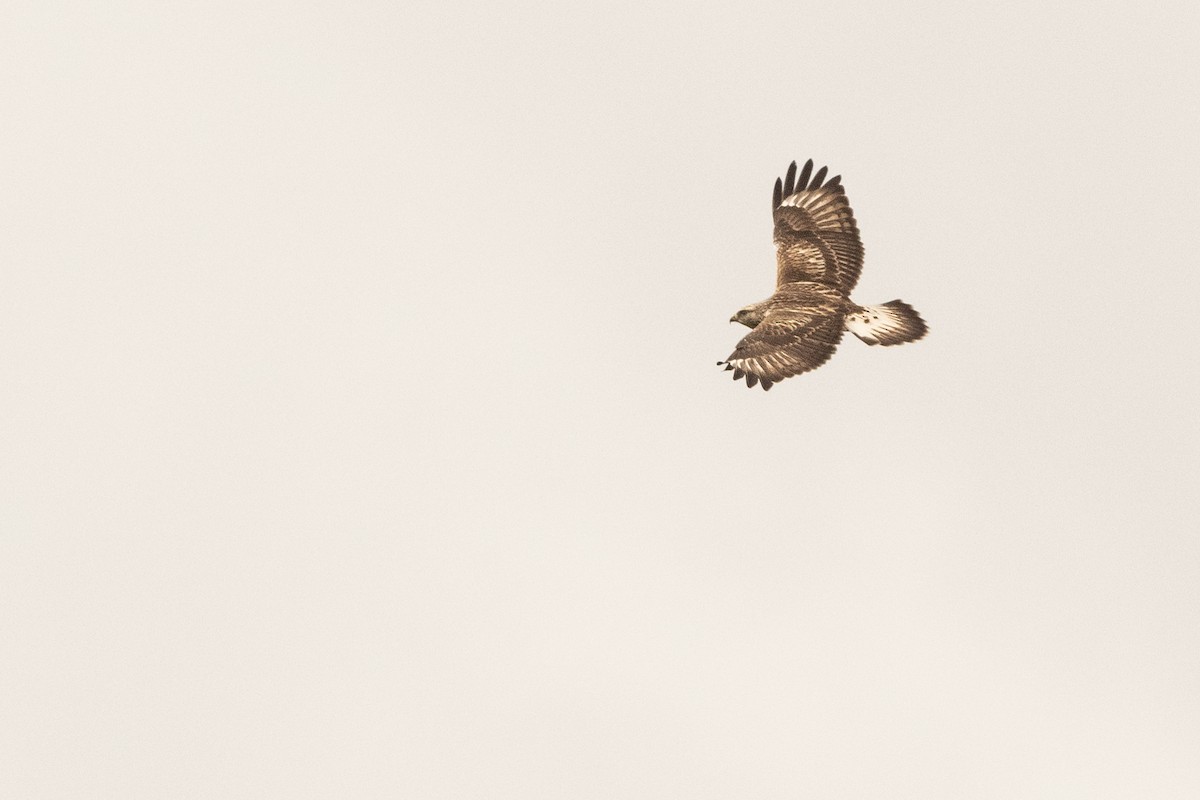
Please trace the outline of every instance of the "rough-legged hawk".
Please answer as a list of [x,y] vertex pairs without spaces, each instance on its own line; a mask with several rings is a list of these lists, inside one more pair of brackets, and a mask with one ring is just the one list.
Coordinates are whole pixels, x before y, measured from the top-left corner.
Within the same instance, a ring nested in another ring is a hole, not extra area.
[[777,289],[769,299],[743,307],[730,319],[752,328],[723,363],[737,381],[744,377],[750,388],[760,383],[765,391],[782,379],[816,369],[829,359],[847,329],[869,345],[895,345],[921,339],[927,331],[926,324],[912,307],[900,300],[872,306],[858,306],[849,298],[862,269],[863,250],[855,220],[838,175],[826,181],[826,166],[813,173],[813,162],[809,159],[797,177],[797,164],[792,162],[783,180],[776,179],[773,196],[774,240],[777,246]]

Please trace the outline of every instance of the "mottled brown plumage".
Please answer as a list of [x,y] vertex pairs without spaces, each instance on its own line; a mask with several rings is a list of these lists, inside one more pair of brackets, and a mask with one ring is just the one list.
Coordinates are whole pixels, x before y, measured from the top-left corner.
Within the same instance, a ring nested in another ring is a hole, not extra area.
[[774,238],[777,248],[777,289],[769,299],[743,308],[731,319],[752,328],[723,364],[750,387],[760,383],[765,390],[780,380],[815,369],[830,358],[847,329],[869,344],[894,345],[923,338],[928,326],[909,305],[898,300],[877,306],[857,306],[849,297],[862,272],[863,250],[854,217],[838,175],[826,181],[827,167],[814,172],[811,159],[797,176],[797,164],[792,162],[783,180],[776,179],[773,196]]

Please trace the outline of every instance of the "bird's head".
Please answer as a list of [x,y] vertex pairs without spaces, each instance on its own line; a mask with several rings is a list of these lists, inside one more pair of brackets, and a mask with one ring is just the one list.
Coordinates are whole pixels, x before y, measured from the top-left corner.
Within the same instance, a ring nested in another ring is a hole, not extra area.
[[735,315],[731,317],[730,322],[737,322],[750,328],[754,328],[761,323],[765,314],[764,303],[759,303],[747,306],[737,311]]

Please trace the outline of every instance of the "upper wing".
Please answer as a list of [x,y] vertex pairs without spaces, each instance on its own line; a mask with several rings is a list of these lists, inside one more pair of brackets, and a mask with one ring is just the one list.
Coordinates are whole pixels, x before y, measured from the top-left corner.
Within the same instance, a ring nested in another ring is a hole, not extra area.
[[774,382],[815,369],[825,363],[833,354],[844,332],[843,315],[835,308],[819,305],[787,305],[771,309],[761,323],[742,339],[724,364],[727,370],[733,370],[735,381],[745,377],[748,386],[752,387],[761,380],[763,390],[769,390]]
[[777,179],[773,196],[774,240],[777,246],[777,285],[798,281],[814,281],[837,287],[847,297],[858,280],[862,268],[863,250],[853,214],[838,175],[825,182],[826,166],[812,174],[813,162],[809,159],[797,179],[795,161],[790,166],[784,180]]

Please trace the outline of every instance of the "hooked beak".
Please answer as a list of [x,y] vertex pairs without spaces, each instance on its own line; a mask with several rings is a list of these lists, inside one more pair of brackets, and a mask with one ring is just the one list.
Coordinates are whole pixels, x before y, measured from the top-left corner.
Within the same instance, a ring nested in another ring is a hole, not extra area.
[[729,321],[731,323],[737,322],[737,318],[736,315],[732,317],[731,317]]

